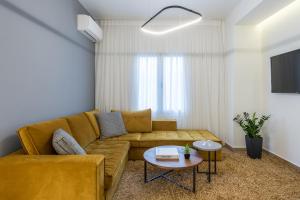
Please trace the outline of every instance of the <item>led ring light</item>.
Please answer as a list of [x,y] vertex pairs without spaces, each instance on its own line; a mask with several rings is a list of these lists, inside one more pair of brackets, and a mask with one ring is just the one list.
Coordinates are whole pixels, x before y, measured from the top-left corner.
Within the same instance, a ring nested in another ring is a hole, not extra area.
[[[173,31],[181,29],[196,23],[200,21],[201,21],[202,17],[203,16],[199,13],[190,9],[180,6],[176,5],[172,5],[174,6],[168,6],[162,9],[153,16],[146,22],[141,26],[141,29],[143,32],[155,35],[163,35]],[[172,28],[166,30],[160,31],[152,31],[148,29],[145,28],[146,25],[156,17],[164,11],[168,9],[172,9],[173,8],[179,8],[187,11],[197,15],[199,16],[197,19],[190,21],[178,26],[176,26]]]

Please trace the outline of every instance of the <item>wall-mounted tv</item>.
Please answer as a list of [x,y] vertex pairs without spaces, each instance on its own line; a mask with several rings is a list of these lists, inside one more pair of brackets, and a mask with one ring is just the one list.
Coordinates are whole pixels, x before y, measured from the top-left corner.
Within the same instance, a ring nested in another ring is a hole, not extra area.
[[293,51],[272,57],[271,58],[271,79],[272,93],[300,93],[300,49]]

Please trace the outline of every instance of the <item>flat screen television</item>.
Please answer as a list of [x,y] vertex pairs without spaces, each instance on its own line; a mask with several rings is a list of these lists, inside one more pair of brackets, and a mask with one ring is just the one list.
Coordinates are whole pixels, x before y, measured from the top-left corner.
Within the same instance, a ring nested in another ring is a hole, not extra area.
[[272,93],[300,93],[300,49],[293,51],[272,57],[271,58],[271,81]]

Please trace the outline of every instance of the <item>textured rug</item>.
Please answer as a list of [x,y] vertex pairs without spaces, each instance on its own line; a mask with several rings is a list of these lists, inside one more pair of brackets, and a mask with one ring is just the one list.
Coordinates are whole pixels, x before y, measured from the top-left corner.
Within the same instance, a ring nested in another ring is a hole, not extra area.
[[[218,174],[212,176],[212,182],[208,184],[206,174],[197,174],[197,180],[196,193],[189,192],[174,185],[162,179],[158,179],[146,184],[144,182],[143,161],[129,161],[119,186],[118,190],[114,196],[114,200],[212,200],[253,199],[257,200],[264,199],[285,199],[300,200],[300,171],[290,166],[281,160],[264,152],[262,160],[254,160],[247,157],[245,151],[233,152],[224,148],[223,153],[224,157],[223,161],[217,163]],[[192,180],[192,170],[186,170],[177,174],[169,175],[177,181],[191,186]],[[149,176],[160,173],[155,167],[149,167]],[[205,161],[200,165],[202,170],[207,169],[207,163]]]

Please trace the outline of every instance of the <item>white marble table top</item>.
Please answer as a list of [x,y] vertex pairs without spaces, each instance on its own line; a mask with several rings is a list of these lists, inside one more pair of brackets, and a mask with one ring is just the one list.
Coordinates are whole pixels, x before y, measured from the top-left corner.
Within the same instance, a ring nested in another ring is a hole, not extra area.
[[222,145],[216,142],[210,141],[212,140],[209,140],[205,141],[197,141],[193,142],[193,147],[199,150],[208,151],[216,151],[222,148]]

